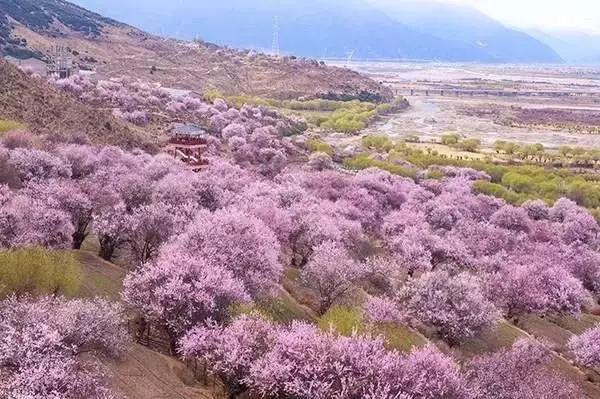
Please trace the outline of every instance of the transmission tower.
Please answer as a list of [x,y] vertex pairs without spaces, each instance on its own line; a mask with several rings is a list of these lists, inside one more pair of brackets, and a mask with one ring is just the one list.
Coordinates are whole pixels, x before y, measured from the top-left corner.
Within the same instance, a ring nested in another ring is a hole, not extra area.
[[72,61],[68,51],[65,46],[60,46],[58,45],[53,48],[53,54],[51,60],[51,67],[52,73],[57,74],[59,78],[66,78],[70,76],[72,68]]
[[277,57],[281,56],[280,55],[280,51],[279,34],[279,21],[277,16],[275,16],[274,21],[273,34],[272,49],[272,53]]
[[356,51],[355,49],[348,53],[347,52],[346,67],[347,68],[351,67],[350,66],[350,64]]

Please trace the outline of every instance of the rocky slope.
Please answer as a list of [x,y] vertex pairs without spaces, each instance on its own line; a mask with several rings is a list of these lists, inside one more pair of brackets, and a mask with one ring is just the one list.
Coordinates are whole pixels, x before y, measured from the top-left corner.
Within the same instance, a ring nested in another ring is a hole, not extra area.
[[0,0],[0,52],[24,58],[32,56],[48,60],[57,46],[65,47],[73,61],[81,67],[93,69],[103,76],[128,75],[161,82],[165,86],[202,91],[214,89],[228,93],[244,93],[249,95],[281,98],[318,97],[363,98],[377,101],[391,99],[392,93],[381,84],[346,69],[326,66],[311,60],[299,60],[292,57],[276,58],[247,51],[238,51],[203,42],[186,42],[159,38],[132,27],[101,16],[61,0]]
[[57,139],[66,138],[72,134],[82,133],[88,136],[93,143],[116,145],[126,148],[142,147],[151,150],[151,146],[141,133],[106,112],[101,111],[75,101],[72,97],[58,91],[40,79],[31,77],[6,62],[0,61],[0,118],[22,122],[33,133],[46,135]]

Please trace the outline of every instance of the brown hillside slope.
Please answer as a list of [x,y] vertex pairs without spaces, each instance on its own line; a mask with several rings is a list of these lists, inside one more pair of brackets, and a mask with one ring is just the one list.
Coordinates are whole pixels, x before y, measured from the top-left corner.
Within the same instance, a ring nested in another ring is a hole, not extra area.
[[176,359],[160,354],[138,344],[133,344],[123,360],[105,360],[104,365],[108,368],[111,387],[117,398],[138,399],[211,399],[215,398],[210,389],[203,387],[201,383],[194,380],[192,372],[182,363]]
[[0,8],[0,13],[9,17],[10,41],[22,45],[21,50],[49,56],[56,45],[66,46],[76,64],[95,69],[102,76],[128,75],[161,82],[166,86],[196,90],[200,92],[214,89],[230,94],[244,93],[249,95],[289,99],[303,97],[327,97],[343,99],[359,98],[372,101],[391,99],[392,95],[390,89],[364,76],[346,69],[321,65],[315,61],[278,58],[229,49],[202,42],[186,42],[159,38],[145,33],[135,28],[107,19],[79,8],[75,8],[68,2],[57,0],[43,0],[43,6],[36,0],[20,0],[36,11],[36,18],[32,19],[30,13],[24,13],[12,0]]
[[[178,359],[161,354],[137,343],[132,343],[122,360],[100,357],[109,378],[109,384],[117,399],[212,399],[216,397],[209,388],[194,380],[192,370],[188,368]],[[122,282],[127,270],[105,261],[96,255],[97,247],[94,240],[88,239],[85,244],[85,250],[72,251],[82,265],[83,270],[80,289],[76,296],[84,298],[104,297],[114,301],[120,301]]]
[[6,62],[0,60],[0,119],[7,119],[21,122],[33,133],[59,137],[71,133],[85,133],[94,144],[117,145],[126,148],[150,148],[150,144],[142,135],[131,127],[115,118],[107,112],[98,110],[78,102],[71,97],[58,91],[40,79],[31,77]]

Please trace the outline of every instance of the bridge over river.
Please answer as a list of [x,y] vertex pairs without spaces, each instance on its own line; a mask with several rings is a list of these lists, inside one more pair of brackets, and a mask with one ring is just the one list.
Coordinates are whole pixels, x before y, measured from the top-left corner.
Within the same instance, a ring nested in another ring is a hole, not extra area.
[[396,95],[409,96],[426,96],[469,97],[535,97],[550,98],[573,97],[600,97],[600,91],[566,91],[562,90],[550,91],[530,90],[474,89],[448,88],[422,88],[407,87],[401,88],[395,87],[394,91]]

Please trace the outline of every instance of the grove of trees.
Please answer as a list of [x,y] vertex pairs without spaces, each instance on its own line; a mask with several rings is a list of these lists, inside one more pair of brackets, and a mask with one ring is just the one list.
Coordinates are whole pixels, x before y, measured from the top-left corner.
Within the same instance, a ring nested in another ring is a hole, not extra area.
[[[79,356],[86,351],[118,358],[129,341],[123,324],[126,313],[166,333],[173,354],[200,358],[225,383],[230,398],[246,394],[282,398],[390,398],[577,398],[582,394],[552,367],[553,352],[533,340],[518,340],[503,349],[469,359],[453,357],[453,350],[507,322],[519,326],[524,316],[579,316],[591,307],[600,290],[600,228],[590,212],[568,198],[556,198],[552,205],[531,199],[517,205],[478,192],[477,185],[498,179],[493,171],[444,164],[436,166],[407,162],[397,167],[416,172],[404,175],[368,165],[349,171],[333,161],[328,146],[289,135],[292,121],[264,107],[245,106],[238,110],[221,100],[173,99],[156,88],[140,87],[142,101],[181,115],[195,114],[208,129],[210,166],[196,173],[167,155],[85,144],[75,137],[65,142],[52,142],[20,132],[1,139],[0,160],[6,166],[0,174],[0,259],[6,260],[0,270],[0,396],[30,398],[110,398],[107,381],[96,364]],[[384,336],[370,329],[342,334],[331,325],[323,328],[307,319],[284,323],[261,311],[259,304],[275,301],[293,278],[309,298],[302,304],[319,317],[341,304],[360,307],[370,324],[384,323],[427,335],[428,344],[404,351],[391,347]],[[78,268],[70,263],[68,254],[91,242],[99,248],[99,256],[127,268],[120,305],[101,299],[67,299]],[[74,80],[56,83],[86,101],[119,101],[120,92],[142,83],[111,81],[87,88],[87,82]],[[592,368],[599,363],[597,328],[571,339],[569,346],[576,362]],[[500,180],[516,189],[526,184],[503,172]],[[366,143],[375,148],[388,147],[376,139]],[[135,106],[126,112],[144,112]]]

